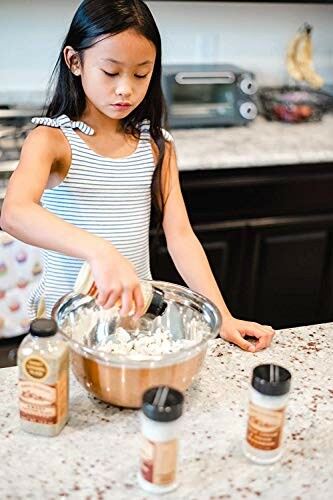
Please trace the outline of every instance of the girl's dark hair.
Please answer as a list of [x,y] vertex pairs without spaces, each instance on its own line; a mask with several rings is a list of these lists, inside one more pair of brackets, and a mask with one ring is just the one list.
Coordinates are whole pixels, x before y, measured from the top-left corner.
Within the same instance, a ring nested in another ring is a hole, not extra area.
[[165,203],[162,192],[162,166],[165,154],[166,144],[162,131],[162,127],[166,127],[167,117],[165,102],[161,86],[161,40],[159,32],[153,17],[147,5],[141,0],[84,0],[77,9],[64,42],[50,81],[51,98],[46,109],[46,116],[53,117],[65,114],[74,120],[80,119],[86,106],[85,95],[80,78],[73,75],[71,71],[67,66],[62,52],[66,46],[71,46],[79,55],[82,62],[84,51],[94,45],[99,37],[103,35],[115,35],[128,29],[132,29],[152,42],[156,50],[156,57],[152,76],[146,96],[137,108],[132,111],[128,116],[120,121],[125,133],[129,133],[138,138],[139,134],[139,124],[145,119],[150,119],[150,134],[158,149],[158,158],[152,182],[152,200],[155,211],[154,215],[157,225],[157,234],[161,228]]

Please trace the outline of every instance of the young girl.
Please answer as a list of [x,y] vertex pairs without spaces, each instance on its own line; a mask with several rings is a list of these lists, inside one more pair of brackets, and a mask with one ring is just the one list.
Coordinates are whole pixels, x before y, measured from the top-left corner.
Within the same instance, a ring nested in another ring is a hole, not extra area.
[[[275,332],[271,327],[235,319],[228,310],[216,283],[202,247],[191,228],[181,192],[172,137],[161,127],[165,109],[161,86],[161,40],[156,24],[146,4],[141,0],[84,0],[76,12],[65,40],[56,66],[57,76],[54,92],[47,111],[47,117],[32,119],[39,126],[30,133],[23,146],[19,165],[11,179],[2,211],[1,227],[21,240],[43,249],[44,274],[30,301],[31,311],[36,315],[41,299],[45,299],[46,315],[50,315],[53,305],[60,296],[72,290],[77,275],[84,260],[89,262],[99,292],[98,303],[108,309],[120,298],[122,303],[121,314],[127,315],[134,300],[138,317],[144,304],[138,278],[151,279],[149,263],[149,231],[151,200],[158,211],[165,234],[169,252],[179,272],[188,286],[211,299],[220,309],[223,319],[221,337],[253,352],[269,346]],[[247,335],[256,337],[255,345],[243,339]]]

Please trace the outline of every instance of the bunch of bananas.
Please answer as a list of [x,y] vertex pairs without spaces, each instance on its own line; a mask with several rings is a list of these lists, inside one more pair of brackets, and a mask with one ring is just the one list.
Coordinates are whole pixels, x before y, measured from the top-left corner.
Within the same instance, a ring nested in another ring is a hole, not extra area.
[[313,53],[311,37],[312,27],[306,23],[298,30],[298,31],[290,43],[287,50],[287,69],[290,76],[298,81],[306,81],[312,88],[317,89],[321,88],[323,86],[324,82],[323,78],[316,73],[313,68],[312,51]]

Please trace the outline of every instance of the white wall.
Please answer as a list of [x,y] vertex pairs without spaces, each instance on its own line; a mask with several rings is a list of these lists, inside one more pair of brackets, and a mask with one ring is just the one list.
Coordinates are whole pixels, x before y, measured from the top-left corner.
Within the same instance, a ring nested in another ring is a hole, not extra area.
[[[181,62],[230,62],[255,71],[260,84],[278,84],[287,82],[284,60],[287,43],[301,24],[306,21],[314,26],[313,40],[316,70],[333,84],[333,5],[264,4],[255,2],[241,3],[217,3],[205,1],[191,3],[173,2],[148,2],[161,31],[164,52],[163,56],[164,62],[176,63]],[[75,10],[80,2],[76,0],[0,0],[0,95],[20,92],[43,91],[56,60],[60,46]]]
[[253,2],[243,3],[216,3],[207,1],[198,3],[166,2],[148,2],[158,23],[162,36],[165,60],[173,62],[231,62],[255,71],[260,84],[287,83],[287,76],[284,64],[286,47],[289,41],[300,25],[306,21],[314,26],[313,38],[315,67],[333,84],[333,5],[266,4]]
[[81,3],[77,0],[0,0],[0,91],[19,91],[44,90],[51,72],[58,56],[60,47],[76,8]]

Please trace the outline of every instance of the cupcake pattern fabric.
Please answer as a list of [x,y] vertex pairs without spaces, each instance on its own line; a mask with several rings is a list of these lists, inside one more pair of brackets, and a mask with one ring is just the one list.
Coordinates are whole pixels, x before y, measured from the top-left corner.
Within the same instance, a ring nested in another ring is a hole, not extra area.
[[30,321],[27,308],[27,302],[32,290],[41,276],[42,268],[41,261],[40,250],[17,240],[3,231],[0,231],[0,338],[8,338],[23,334],[28,330]]

